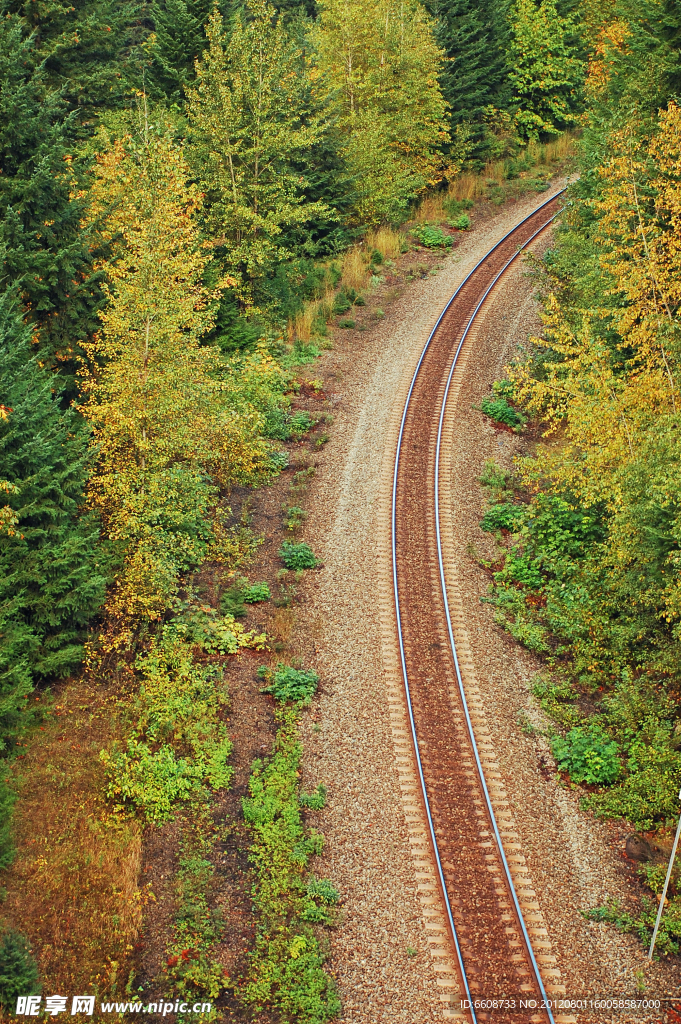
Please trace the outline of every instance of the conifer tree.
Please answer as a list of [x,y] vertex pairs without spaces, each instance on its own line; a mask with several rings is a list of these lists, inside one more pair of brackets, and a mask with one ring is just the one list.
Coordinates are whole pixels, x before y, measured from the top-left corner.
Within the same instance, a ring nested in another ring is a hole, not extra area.
[[169,100],[178,103],[183,100],[186,88],[194,79],[194,67],[196,59],[200,57],[206,45],[205,26],[212,7],[210,0],[154,0],[151,8],[155,37],[151,50],[154,60],[150,73],[152,87],[162,92]]
[[21,321],[15,297],[7,291],[0,296],[0,400],[5,416],[0,421],[0,478],[6,485],[0,492],[0,504],[12,512],[12,520],[0,534],[0,752],[9,745],[34,680],[66,674],[77,666],[82,656],[83,629],[102,601],[105,581],[97,563],[98,526],[91,516],[82,516],[83,491],[87,470],[87,432],[78,426],[74,412],[59,409],[59,394],[53,394],[55,378],[40,366],[32,354],[30,329]]
[[2,5],[3,11],[19,14],[25,27],[25,34],[33,37],[39,60],[43,65],[48,86],[58,91],[71,111],[75,111],[80,122],[91,123],[96,113],[129,104],[135,90],[141,87],[142,80],[143,54],[140,46],[150,32],[144,19],[144,0],[48,0],[6,0]]
[[47,87],[46,72],[35,51],[35,38],[24,39],[18,16],[0,18],[0,286],[7,288],[17,281],[22,299],[35,330],[42,360],[51,366],[58,365],[72,376],[79,347],[96,324],[96,310],[102,297],[92,273],[91,243],[81,228],[83,200],[70,194],[73,184],[70,153],[75,116],[68,114],[61,98]]
[[447,142],[446,107],[438,80],[442,54],[435,43],[432,23],[418,0],[397,3],[392,0],[380,0],[369,9],[361,0],[322,0],[318,24],[313,34],[328,92],[328,103],[338,110],[339,127],[344,136],[343,152],[358,189],[357,218],[364,223],[398,218],[421,190],[437,179],[440,147]]
[[432,0],[426,6],[437,21],[436,37],[445,54],[440,77],[444,97],[449,105],[452,127],[467,126],[470,132],[469,146],[473,157],[484,157],[489,149],[489,142],[485,134],[486,113],[492,110],[506,110],[511,97],[506,72],[506,49],[508,42],[507,4],[498,0]]
[[192,134],[191,158],[208,199],[207,225],[213,236],[224,239],[222,251],[225,268],[242,282],[243,296],[249,299],[253,283],[271,267],[292,255],[280,244],[282,231],[329,212],[328,206],[320,201],[305,203],[306,175],[293,165],[322,138],[324,129],[318,116],[310,111],[308,72],[300,48],[288,37],[272,6],[264,0],[249,0],[245,15],[236,19],[231,37],[227,40],[219,13],[215,10],[207,26],[209,46],[197,67],[197,87],[189,92],[189,118]]

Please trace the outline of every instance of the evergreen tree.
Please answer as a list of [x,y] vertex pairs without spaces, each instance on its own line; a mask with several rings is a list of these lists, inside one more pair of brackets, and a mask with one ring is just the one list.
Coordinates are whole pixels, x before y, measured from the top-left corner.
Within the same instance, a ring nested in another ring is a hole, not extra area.
[[34,37],[24,38],[18,16],[0,18],[0,255],[0,284],[4,289],[17,282],[36,335],[43,361],[73,374],[79,346],[96,324],[96,310],[102,297],[92,273],[91,243],[82,230],[83,200],[70,194],[74,186],[70,155],[75,115],[68,115],[62,99],[47,87],[45,65],[37,60]]
[[38,969],[25,936],[12,928],[4,934],[0,943],[0,1004],[7,1013],[15,1014],[18,996],[40,993],[40,989]]
[[432,0],[427,9],[437,20],[436,37],[446,56],[440,76],[444,98],[448,102],[453,129],[465,125],[470,131],[469,146],[473,157],[485,157],[491,145],[484,128],[490,110],[507,110],[511,96],[506,71],[505,53],[508,42],[508,4],[505,0]]
[[80,122],[91,123],[97,112],[128,105],[142,81],[143,53],[140,45],[149,34],[143,0],[46,0],[4,0],[1,11],[20,14],[27,35],[33,35],[38,56],[44,67],[47,84],[59,92],[71,111],[76,111]]
[[150,73],[152,92],[156,89],[173,102],[180,103],[184,98],[184,90],[195,78],[194,67],[196,59],[200,57],[206,45],[205,26],[212,7],[210,0],[153,0],[151,11],[155,35],[153,44],[150,48],[154,61]]
[[0,534],[0,750],[8,748],[35,680],[64,675],[75,668],[82,658],[82,630],[102,601],[105,582],[97,565],[97,526],[91,517],[80,514],[86,475],[87,433],[78,427],[74,412],[59,409],[59,395],[53,393],[54,377],[40,366],[31,352],[30,330],[22,323],[14,296],[6,291],[0,298],[0,401],[5,411],[0,423],[0,478],[7,486],[0,494],[2,505],[12,509],[14,521]]

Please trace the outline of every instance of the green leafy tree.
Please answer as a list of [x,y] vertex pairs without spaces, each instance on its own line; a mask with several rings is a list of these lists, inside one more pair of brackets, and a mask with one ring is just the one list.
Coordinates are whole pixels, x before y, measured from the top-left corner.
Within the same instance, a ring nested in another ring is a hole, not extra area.
[[42,359],[51,366],[58,365],[72,375],[81,344],[96,325],[96,312],[102,296],[92,270],[91,242],[81,228],[83,200],[70,194],[74,184],[69,153],[73,138],[74,121],[59,96],[48,88],[46,67],[36,53],[36,37],[24,38],[18,16],[0,17],[0,255],[0,283],[6,288],[18,281],[23,302],[36,331]]
[[361,0],[324,0],[320,5],[320,17],[313,34],[330,107],[336,109],[343,138],[343,152],[357,191],[356,217],[363,223],[400,218],[410,203],[429,184],[437,181],[441,162],[439,148],[448,141],[445,103],[438,80],[442,55],[435,42],[432,22],[417,0],[396,3],[391,0],[380,0],[369,9]]
[[324,130],[319,118],[310,112],[309,79],[302,51],[288,36],[273,8],[263,0],[250,0],[246,15],[237,18],[230,39],[226,37],[220,14],[215,10],[207,25],[208,47],[197,67],[197,86],[189,92],[189,118],[192,135],[191,159],[207,196],[206,228],[219,240],[223,266],[241,282],[244,298],[251,298],[253,282],[275,264],[293,255],[280,243],[283,231],[328,211],[325,202],[305,202],[306,176],[291,164],[317,143]]
[[585,70],[576,40],[577,35],[573,18],[559,16],[555,0],[544,0],[538,5],[532,0],[515,0],[511,13],[511,38],[508,50],[508,76],[513,88],[514,99],[518,108],[516,118],[519,129],[526,138],[535,138],[542,134],[556,134],[577,121],[577,113]]
[[54,378],[40,366],[31,351],[30,332],[21,321],[13,295],[5,292],[0,299],[0,399],[6,415],[0,422],[0,478],[11,488],[0,493],[1,504],[12,510],[14,523],[0,535],[0,751],[10,746],[34,680],[68,674],[82,659],[83,629],[102,601],[105,581],[98,565],[98,526],[91,516],[82,515],[83,492],[87,469],[87,432],[78,426],[74,412],[59,410],[59,394],[54,394]]

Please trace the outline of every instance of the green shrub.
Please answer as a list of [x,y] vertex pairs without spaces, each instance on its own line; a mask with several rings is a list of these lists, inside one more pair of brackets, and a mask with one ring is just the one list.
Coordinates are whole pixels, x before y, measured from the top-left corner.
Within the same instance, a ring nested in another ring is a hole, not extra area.
[[293,532],[299,529],[303,526],[304,522],[307,517],[307,514],[301,506],[290,506],[285,509],[286,514],[285,519],[285,524],[287,529]]
[[227,589],[220,598],[220,609],[223,615],[239,618],[244,616],[247,610],[244,604],[251,604],[268,600],[271,596],[268,584],[264,582],[249,586],[246,580],[240,580]]
[[299,798],[299,802],[302,806],[312,810],[319,810],[323,809],[326,803],[327,790],[323,784],[319,784],[314,792],[308,793],[301,792]]
[[630,821],[640,830],[650,830],[662,824],[671,824],[677,820],[679,811],[678,794],[681,787],[681,752],[672,748],[660,738],[646,735],[648,723],[643,723],[643,728],[635,739],[629,742],[625,764],[626,772],[625,777],[608,791],[590,796],[585,802],[586,806],[603,817],[622,817]]
[[301,410],[291,413],[280,408],[268,410],[264,431],[266,437],[275,440],[286,441],[292,439],[298,439],[304,436],[314,425],[314,419],[306,412]]
[[550,649],[547,630],[539,624],[526,617],[519,616],[514,620],[508,620],[504,622],[504,626],[514,639],[531,651],[538,653],[548,653]]
[[258,672],[259,676],[265,679],[269,685],[262,691],[272,694],[276,700],[283,702],[290,702],[308,704],[316,690],[319,679],[318,674],[312,670],[298,669],[279,663],[273,671],[262,665]]
[[333,305],[333,315],[340,315],[346,312],[350,309],[352,304],[349,298],[343,292],[339,292],[335,297]]
[[220,602],[220,609],[223,614],[227,614],[239,618],[245,616],[246,612],[244,601],[245,589],[242,584],[237,583],[230,587],[221,595]]
[[464,211],[472,209],[474,205],[473,201],[469,199],[463,199],[459,200],[452,198],[447,198],[443,203],[444,208],[450,217],[454,218]]
[[492,391],[497,398],[502,398],[508,401],[514,401],[516,389],[514,382],[508,379],[504,379],[499,381],[495,381],[492,385]]
[[537,565],[526,555],[521,553],[515,548],[510,551],[506,557],[503,569],[498,572],[494,573],[494,578],[497,583],[506,583],[510,582],[519,584],[530,589],[540,589],[544,581],[542,574]]
[[269,587],[266,582],[262,582],[251,585],[245,589],[243,599],[247,603],[257,603],[267,601],[271,596]]
[[[216,947],[224,933],[223,916],[219,907],[212,907],[209,899],[214,882],[215,869],[212,862],[195,850],[188,849],[180,856],[175,888],[176,907],[172,940],[167,949],[166,971],[172,979],[179,995],[191,1000],[203,995],[213,1000],[219,997],[226,984],[224,969],[218,958]],[[199,823],[194,823],[193,836],[206,849],[206,836],[202,835]]]
[[470,226],[470,217],[464,213],[454,217],[449,218],[447,222],[450,227],[457,230],[467,230]]
[[306,888],[307,901],[301,916],[303,920],[313,923],[331,924],[335,915],[329,909],[337,904],[340,897],[338,892],[328,879],[319,879],[313,878],[308,881]]
[[320,564],[309,545],[303,542],[299,543],[284,541],[280,550],[279,555],[287,569],[300,570],[315,568]]
[[355,321],[351,319],[343,319],[339,321],[339,327],[345,329],[354,329],[356,325]]
[[429,248],[445,248],[452,245],[452,238],[444,233],[441,228],[425,224],[418,226],[411,230],[411,235],[423,246]]
[[124,750],[102,751],[100,757],[105,765],[108,778],[107,795],[118,803],[120,809],[133,805],[149,823],[161,824],[172,817],[176,803],[204,790],[206,785],[214,789],[227,788],[234,770],[227,764],[232,747],[222,715],[227,696],[219,666],[195,664],[193,652],[194,643],[183,636],[182,623],[165,625],[152,641],[149,651],[138,658],[136,664],[140,680],[134,728]]
[[488,532],[493,532],[499,530],[507,530],[513,532],[516,525],[522,517],[524,512],[524,506],[507,503],[492,505],[487,509],[479,525],[482,530]]
[[319,833],[306,829],[301,815],[298,779],[302,751],[297,732],[297,716],[291,708],[280,712],[283,723],[278,732],[272,757],[265,763],[256,760],[249,783],[249,796],[243,800],[244,818],[253,836],[249,856],[256,875],[252,898],[261,919],[255,947],[249,955],[249,969],[243,984],[238,989],[240,999],[255,1011],[276,1010],[280,1020],[305,1024],[323,1024],[339,1014],[340,1004],[333,980],[324,970],[325,953],[319,938],[319,925],[331,922],[329,909],[339,898],[330,882],[310,877],[308,863],[310,856],[321,853],[324,839]]
[[38,967],[31,953],[28,941],[23,934],[15,930],[5,932],[0,943],[0,1006],[9,1013],[13,1014],[16,1009],[16,1001],[19,996],[40,993],[39,976]]
[[509,404],[505,398],[498,397],[496,398],[484,398],[481,403],[480,407],[482,412],[493,420],[504,424],[514,428],[518,428],[527,422],[526,418]]
[[[659,905],[644,896],[642,903],[642,912],[636,917],[621,909],[618,901],[612,901],[603,906],[584,912],[584,916],[589,920],[614,924],[620,931],[637,935],[644,947],[648,948],[650,943]],[[664,955],[677,954],[681,948],[681,898],[670,899],[663,913],[656,941],[656,953]]]
[[511,483],[511,475],[492,460],[485,461],[485,464],[480,478],[480,485],[492,492],[492,496],[496,501],[500,501],[505,498],[511,496],[512,492],[509,488]]
[[551,750],[560,770],[568,772],[574,782],[595,785],[607,785],[613,783],[620,773],[621,768],[618,744],[607,735],[599,725],[594,723],[583,727],[579,726],[572,728],[564,737],[556,736],[551,742]]

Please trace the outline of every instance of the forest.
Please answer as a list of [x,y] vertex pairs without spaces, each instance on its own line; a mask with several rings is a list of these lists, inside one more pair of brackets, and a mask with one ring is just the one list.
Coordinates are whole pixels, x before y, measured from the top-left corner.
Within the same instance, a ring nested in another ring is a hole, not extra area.
[[[302,376],[332,343],[332,321],[363,299],[344,272],[349,260],[383,262],[379,238],[411,239],[406,225],[435,198],[463,230],[476,195],[513,185],[540,147],[568,139],[574,167],[561,223],[547,257],[533,262],[544,326],[496,385],[497,417],[540,425],[541,440],[510,476],[491,465],[483,480],[490,498],[482,528],[499,534],[504,553],[490,596],[498,623],[544,661],[534,696],[556,727],[551,746],[557,763],[584,792],[589,811],[651,831],[675,824],[681,783],[681,107],[681,12],[674,0],[282,0],[2,0],[0,43],[0,875],[17,863],[16,820],[40,780],[21,766],[49,716],[67,715],[69,687],[81,687],[78,707],[106,701],[106,721],[76,769],[54,762],[81,802],[76,825],[59,834],[65,859],[88,842],[116,882],[114,894],[95,896],[72,937],[43,949],[29,919],[36,903],[0,902],[0,1007],[13,1014],[18,996],[64,987],[132,998],[133,950],[143,913],[138,869],[145,836],[171,821],[181,832],[176,888],[180,906],[162,980],[190,1000],[225,1001],[234,1017],[207,1011],[200,1019],[251,1019],[261,1011],[312,1024],[336,1017],[341,1004],[324,962],[338,892],[309,867],[323,840],[305,816],[324,804],[324,792],[299,793],[300,719],[318,684],[315,671],[278,663],[261,671],[276,705],[275,746],[255,763],[242,809],[247,828],[256,924],[248,954],[229,978],[215,958],[221,925],[208,900],[216,831],[210,805],[233,779],[223,664],[266,649],[268,637],[238,620],[244,605],[269,599],[267,584],[235,587],[259,542],[231,496],[268,487],[289,465],[286,444],[311,430],[311,418],[291,408]],[[650,904],[638,919],[609,906],[594,912],[645,939],[662,877],[649,868]],[[675,954],[681,942],[681,895],[674,895],[663,922],[661,950]],[[312,550],[293,532],[283,564],[298,573],[317,564]],[[210,608],[199,581],[210,570],[229,596]],[[83,882],[62,897],[83,909]],[[482,183],[472,199],[460,198],[463,181]]]

